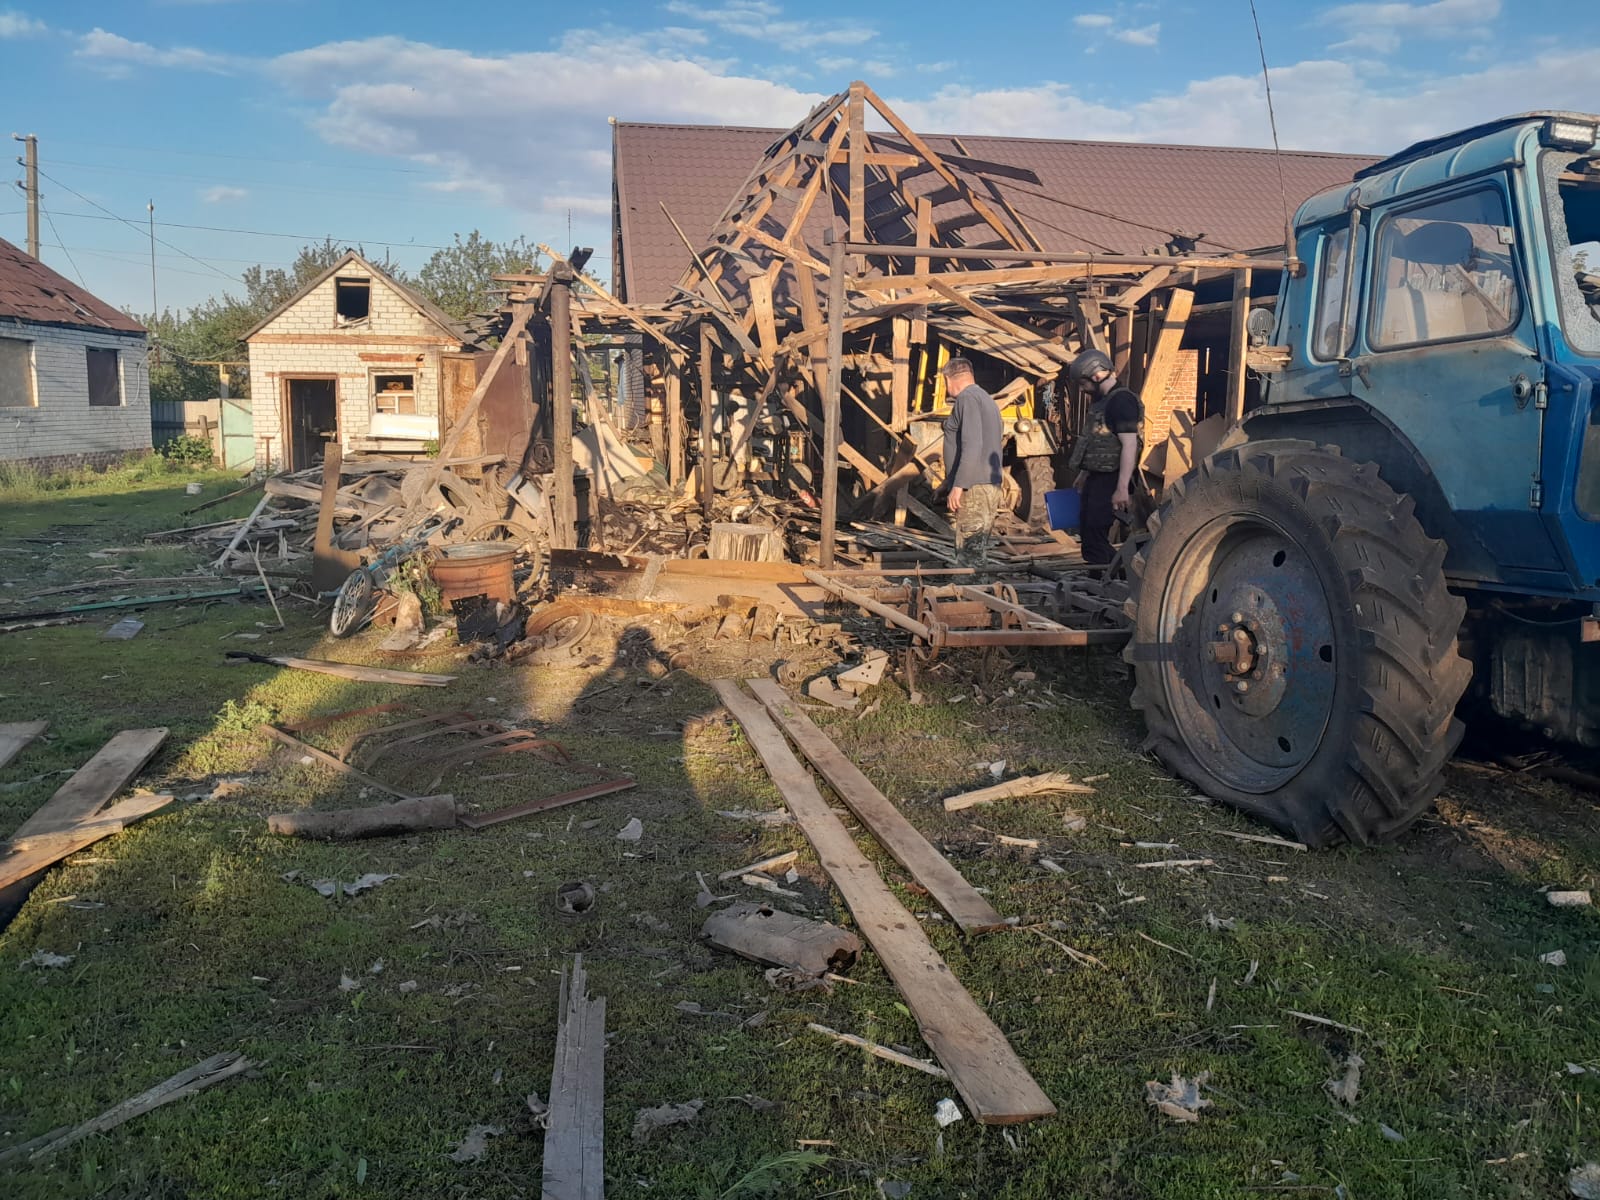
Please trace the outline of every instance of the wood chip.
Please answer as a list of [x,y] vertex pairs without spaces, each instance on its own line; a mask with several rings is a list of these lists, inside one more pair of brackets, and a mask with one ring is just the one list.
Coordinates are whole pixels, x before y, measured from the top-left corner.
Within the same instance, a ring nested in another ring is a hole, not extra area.
[[827,1036],[837,1041],[857,1047],[876,1057],[908,1067],[939,1078],[948,1078],[948,1072],[929,1060],[918,1059],[852,1034],[843,1033],[813,1021],[807,1025],[810,1030]]

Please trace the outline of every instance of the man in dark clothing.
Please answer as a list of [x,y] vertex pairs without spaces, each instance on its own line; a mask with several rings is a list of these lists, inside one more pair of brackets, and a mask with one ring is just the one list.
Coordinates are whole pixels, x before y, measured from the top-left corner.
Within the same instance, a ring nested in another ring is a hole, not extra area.
[[983,560],[990,540],[990,532],[1001,503],[1002,425],[998,406],[991,395],[976,384],[970,360],[959,356],[949,359],[942,372],[952,411],[943,423],[943,457],[958,560],[969,565]]
[[1143,416],[1142,404],[1137,394],[1119,383],[1110,360],[1103,352],[1090,349],[1078,355],[1068,367],[1069,381],[1087,389],[1093,399],[1068,466],[1078,473],[1076,485],[1080,494],[1080,540],[1085,563],[1104,564],[1113,561],[1114,551],[1108,536],[1114,520],[1131,512],[1130,488],[1138,458]]

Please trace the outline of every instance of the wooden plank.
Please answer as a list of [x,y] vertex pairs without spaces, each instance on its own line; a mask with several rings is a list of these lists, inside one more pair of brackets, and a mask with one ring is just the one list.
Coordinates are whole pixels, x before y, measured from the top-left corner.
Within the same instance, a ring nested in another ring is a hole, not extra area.
[[581,955],[575,955],[571,971],[562,971],[558,1026],[542,1164],[542,1200],[604,1200],[604,1115],[605,997],[590,998]]
[[748,277],[748,285],[755,325],[761,349],[760,361],[769,366],[777,350],[778,340],[774,316],[771,282],[766,274],[756,273]]
[[395,670],[290,656],[265,656],[242,651],[227,651],[226,656],[230,658],[309,671],[363,682],[423,686],[444,687],[454,680],[456,676]]
[[928,286],[943,298],[957,305],[979,320],[1015,338],[1029,351],[1042,353],[1062,364],[1070,363],[1074,356],[1056,343],[1050,335],[1014,324],[935,278]]
[[169,734],[167,728],[123,730],[115,735],[62,785],[47,802],[19,827],[13,836],[18,839],[66,830],[92,817],[132,780],[156,752]]
[[683,357],[676,352],[667,356],[665,385],[666,399],[666,415],[668,423],[668,461],[669,483],[674,488],[682,486],[686,472],[685,432],[682,407],[682,373],[684,365]]
[[0,724],[0,768],[5,767],[31,742],[44,733],[49,724],[48,719],[28,722]]
[[1225,420],[1231,425],[1243,418],[1246,384],[1246,356],[1249,349],[1246,324],[1250,308],[1251,270],[1247,268],[1235,273],[1230,325],[1230,342],[1227,389],[1224,408]]
[[716,344],[711,325],[702,319],[699,324],[699,407],[701,420],[700,441],[700,456],[698,470],[699,499],[706,518],[710,520],[714,497],[714,422],[717,399],[714,391],[712,355]]
[[858,82],[850,84],[847,107],[849,129],[847,150],[848,156],[848,222],[849,240],[858,243],[865,240],[865,156],[868,149],[864,124],[864,85]]
[[1188,317],[1193,304],[1194,293],[1186,289],[1173,289],[1163,316],[1155,347],[1145,372],[1140,395],[1146,414],[1159,405],[1175,368]]
[[713,683],[725,706],[742,727],[855,918],[860,929],[901,992],[924,1037],[976,1119],[985,1124],[1010,1124],[1051,1116],[1056,1111],[993,1021],[984,1013],[933,948],[916,920],[897,900],[830,807],[759,703],[743,694],[732,679]]
[[921,884],[966,934],[982,933],[1005,927],[1007,922],[867,777],[838,748],[793,702],[775,680],[754,678],[747,683],[762,704],[878,842]]
[[906,430],[909,420],[910,374],[910,321],[904,318],[892,318],[891,405],[890,429],[897,434]]
[[132,798],[66,828],[54,830],[19,831],[10,842],[8,852],[0,857],[0,893],[28,879],[74,853],[118,832],[140,819],[164,808],[173,802],[172,795],[152,795]]
[[1043,794],[1060,793],[1093,794],[1093,787],[1073,782],[1067,773],[1049,772],[1033,776],[1021,777],[947,798],[942,802],[945,812],[961,811],[968,808],[1001,800]]
[[827,311],[827,357],[828,367],[826,385],[821,389],[824,424],[821,471],[819,562],[823,569],[831,568],[834,561],[838,504],[838,468],[841,440],[840,403],[845,301],[845,273],[844,243],[835,241],[830,247],[829,297]]

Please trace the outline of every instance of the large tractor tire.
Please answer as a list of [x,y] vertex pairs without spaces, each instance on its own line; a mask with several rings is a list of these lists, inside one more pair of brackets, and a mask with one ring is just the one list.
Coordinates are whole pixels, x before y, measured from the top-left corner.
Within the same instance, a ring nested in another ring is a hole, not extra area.
[[1055,488],[1055,471],[1053,458],[1046,456],[1033,456],[1012,460],[1008,473],[1017,491],[1012,502],[1012,510],[1019,519],[1041,529],[1048,528],[1048,515],[1045,494]]
[[1455,644],[1466,603],[1446,589],[1442,566],[1446,547],[1423,531],[1409,498],[1397,495],[1370,464],[1353,463],[1308,441],[1250,443],[1217,452],[1170,490],[1168,500],[1149,523],[1153,537],[1132,561],[1133,636],[1126,655],[1135,672],[1134,706],[1144,710],[1147,745],[1166,766],[1214,798],[1248,812],[1315,848],[1342,840],[1364,844],[1394,839],[1428,809],[1440,788],[1442,771],[1463,734],[1454,712],[1472,671]]

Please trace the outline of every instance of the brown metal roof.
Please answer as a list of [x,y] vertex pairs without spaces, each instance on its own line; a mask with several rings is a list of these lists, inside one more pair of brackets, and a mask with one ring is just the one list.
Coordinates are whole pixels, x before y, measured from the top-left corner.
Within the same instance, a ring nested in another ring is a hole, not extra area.
[[139,335],[146,333],[145,328],[126,314],[99,299],[7,241],[0,239],[0,318],[32,323],[75,327]]
[[285,311],[299,302],[331,277],[353,264],[365,269],[370,275],[377,277],[413,306],[421,315],[430,320],[448,336],[458,339],[464,338],[462,326],[426,297],[363,257],[360,253],[350,249],[342,258],[306,284],[245,333],[240,340],[247,342]]
[[[1255,250],[1282,244],[1285,209],[1279,183],[1279,155],[1261,149],[926,134],[925,139],[937,153],[1006,165],[1039,181],[987,175],[1046,250],[1139,253],[1165,244],[1172,233],[1201,234],[1200,252]],[[662,210],[663,204],[698,250],[769,147],[787,131],[741,127],[668,125],[618,122],[614,132],[614,268],[620,297],[634,303],[665,303],[691,261],[690,253]],[[1348,180],[1375,157],[1286,150],[1280,157],[1289,212],[1313,193]],[[874,144],[884,149],[910,149],[892,134],[872,134]],[[934,194],[940,180],[930,174],[915,181],[911,190]]]

